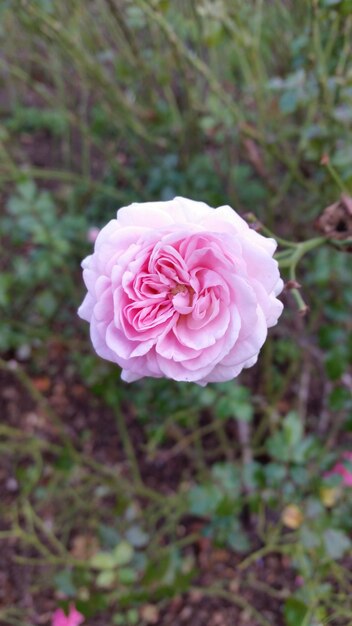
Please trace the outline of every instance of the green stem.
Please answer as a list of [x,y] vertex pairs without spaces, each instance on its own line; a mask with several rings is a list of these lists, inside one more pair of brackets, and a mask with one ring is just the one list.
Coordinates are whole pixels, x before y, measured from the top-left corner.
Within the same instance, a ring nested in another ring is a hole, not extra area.
[[[287,254],[287,250],[281,252],[277,255],[275,257],[279,264],[280,269],[287,267],[289,270],[289,277],[292,282],[296,282],[296,268],[298,263],[305,254],[323,244],[328,240],[324,237],[318,237],[299,243],[295,244],[295,250],[291,253]],[[308,308],[299,290],[296,286],[292,286],[291,293],[296,302],[300,315],[306,315]]]
[[[292,268],[295,270],[296,266],[303,256],[312,250],[326,243],[327,239],[326,237],[316,237],[308,240],[304,242],[293,244],[295,248],[291,255],[288,256],[276,257],[279,263],[280,268]],[[281,255],[281,253],[278,254]]]
[[350,191],[349,191],[334,167],[331,164],[329,159],[325,165],[325,166],[332,178],[335,182],[339,188],[341,192],[347,195],[350,195]]
[[268,544],[257,550],[256,552],[252,553],[241,562],[237,567],[238,570],[241,571],[248,568],[254,562],[270,553],[279,553],[284,554],[291,551],[291,546],[287,544],[280,545],[274,544],[275,545]]
[[127,457],[130,464],[131,472],[134,480],[137,485],[141,485],[143,484],[135,451],[130,437],[128,431],[123,411],[119,408],[114,407],[117,425],[120,437]]

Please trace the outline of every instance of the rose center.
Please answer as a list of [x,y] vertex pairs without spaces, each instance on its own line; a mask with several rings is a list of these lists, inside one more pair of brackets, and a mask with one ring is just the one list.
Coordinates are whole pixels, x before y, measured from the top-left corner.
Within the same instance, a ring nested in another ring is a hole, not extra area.
[[185,294],[189,292],[189,288],[187,288],[187,286],[183,284],[178,284],[170,290],[170,293],[174,296],[180,293],[181,293]]

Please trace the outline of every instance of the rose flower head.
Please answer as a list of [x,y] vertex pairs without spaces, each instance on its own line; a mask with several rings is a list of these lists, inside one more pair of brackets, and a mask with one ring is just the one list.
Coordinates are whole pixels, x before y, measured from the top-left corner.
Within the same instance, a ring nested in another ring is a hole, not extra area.
[[332,469],[326,476],[334,476],[332,475],[340,476],[342,480],[342,485],[348,487],[352,487],[352,451],[345,451],[342,455],[341,459],[336,463]]
[[52,617],[52,626],[80,626],[84,621],[84,616],[77,610],[72,603],[70,606],[68,615],[66,615],[62,609],[57,609],[54,613]]
[[273,258],[276,242],[257,233],[229,206],[211,208],[205,203],[177,197],[167,202],[134,203],[119,210],[116,219],[112,219],[100,232],[95,242],[94,253],[83,260],[83,276],[88,292],[78,311],[79,316],[90,323],[91,340],[98,355],[116,363],[122,368],[122,379],[131,382],[146,376],[192,382],[204,385],[209,382],[224,382],[237,376],[243,369],[253,365],[266,338],[268,328],[276,324],[284,306],[276,297],[283,289],[277,263]]

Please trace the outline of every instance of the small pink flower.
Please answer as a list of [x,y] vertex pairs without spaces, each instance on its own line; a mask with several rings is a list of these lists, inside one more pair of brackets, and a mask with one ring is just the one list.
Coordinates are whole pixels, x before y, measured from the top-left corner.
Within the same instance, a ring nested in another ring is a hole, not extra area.
[[91,227],[90,229],[89,227],[87,234],[87,238],[88,242],[93,243],[95,243],[100,231],[100,229],[96,227]]
[[348,462],[352,463],[352,452],[346,451],[342,456],[342,461],[335,464],[335,465],[329,473],[328,476],[334,475],[338,475],[342,477],[342,484],[348,487],[352,487],[352,470],[347,467],[343,462],[343,460],[350,461]]
[[78,626],[84,622],[84,616],[79,612],[77,610],[73,604],[71,603],[68,616],[66,615],[62,609],[57,609],[54,613],[52,619],[52,626]]
[[250,367],[256,362],[269,328],[275,325],[284,307],[277,297],[283,289],[277,262],[273,258],[277,242],[257,233],[228,205],[214,209],[203,203],[181,198],[165,202],[137,203],[120,209],[117,214],[100,232],[96,240],[94,253],[83,260],[83,276],[88,292],[78,312],[81,318],[89,322],[92,343],[99,356],[117,363],[122,369],[122,380],[132,382],[146,376],[192,382],[204,385],[210,382],[223,382],[238,376],[242,369]]

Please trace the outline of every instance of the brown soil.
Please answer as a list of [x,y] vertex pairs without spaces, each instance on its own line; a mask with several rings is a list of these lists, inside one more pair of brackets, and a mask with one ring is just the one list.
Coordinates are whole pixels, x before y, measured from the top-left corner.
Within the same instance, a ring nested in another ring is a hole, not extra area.
[[[230,551],[217,548],[204,538],[186,548],[195,558],[199,573],[195,590],[149,609],[142,606],[140,624],[155,624],[165,626],[261,626],[259,622],[241,604],[241,598],[245,600],[275,626],[283,625],[281,616],[283,600],[295,589],[295,576],[288,560],[278,555],[269,556],[255,562],[243,572],[238,571],[239,556]],[[80,446],[80,435],[84,427],[90,434],[85,443],[85,451],[98,461],[110,466],[122,466],[126,464],[117,433],[114,415],[73,376],[65,356],[49,344],[47,352],[48,359],[56,358],[56,364],[49,360],[32,379],[37,389],[41,391],[63,421],[67,433],[75,445]],[[50,624],[50,617],[57,604],[57,598],[47,592],[42,592],[38,583],[42,579],[49,579],[55,574],[51,566],[36,567],[16,563],[17,556],[34,557],[36,551],[25,547],[15,538],[1,541],[0,572],[0,611],[10,606],[25,609],[29,617],[28,625]],[[57,441],[57,430],[41,407],[37,405],[12,373],[2,373],[0,377],[0,396],[2,411],[2,423],[18,428],[27,433],[52,442]],[[170,492],[187,470],[188,458],[177,454],[166,462],[160,455],[151,460],[140,455],[142,474],[147,485],[161,492]],[[13,472],[13,458],[3,454],[0,459],[0,497],[2,505],[10,509],[18,497],[17,482]],[[208,591],[220,581],[238,599],[238,605],[224,597],[208,597]],[[143,428],[130,416],[129,430],[138,451],[144,438]],[[191,518],[183,519],[179,530],[184,536],[193,533],[200,521]],[[90,626],[108,626],[111,615],[105,612],[86,622]],[[3,519],[0,530],[7,530],[8,526]],[[85,526],[83,518],[77,520],[77,525]],[[2,622],[0,617],[0,626],[11,626]],[[164,459],[168,456],[166,446]]]

